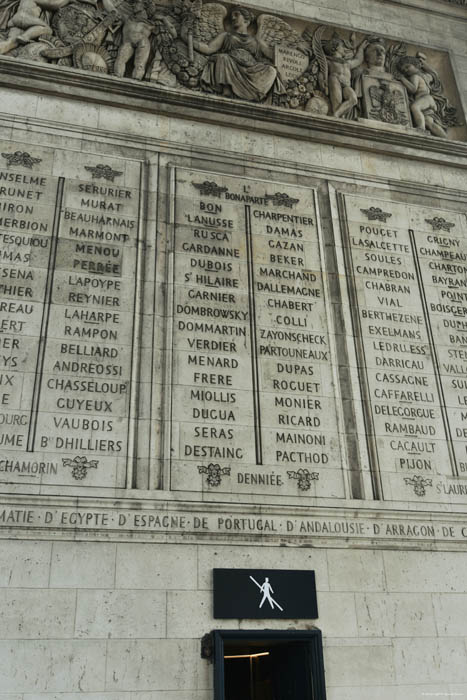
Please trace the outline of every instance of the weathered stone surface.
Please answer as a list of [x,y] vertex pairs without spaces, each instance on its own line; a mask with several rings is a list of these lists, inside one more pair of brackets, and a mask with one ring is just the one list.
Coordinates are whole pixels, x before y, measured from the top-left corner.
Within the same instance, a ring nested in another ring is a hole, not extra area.
[[451,501],[465,498],[465,485],[452,483],[452,477],[462,476],[465,468],[464,418],[466,366],[463,362],[465,282],[463,219],[453,211],[411,206],[402,203],[345,197],[345,220],[344,255],[353,272],[354,325],[360,336],[358,361],[369,407],[365,414],[368,435],[373,435],[371,448],[378,463],[381,476],[375,474],[374,487],[387,493],[389,498],[402,499],[402,488],[411,488],[415,497]]
[[[1,700],[213,700],[213,666],[201,657],[201,638],[213,630],[323,630],[327,694],[329,700],[411,700],[424,694],[466,693],[465,601],[465,325],[466,129],[438,120],[446,96],[462,123],[467,71],[463,9],[433,0],[377,3],[294,2],[287,12],[277,0],[261,0],[248,30],[254,43],[268,24],[284,34],[262,76],[282,75],[286,94],[269,85],[253,100],[207,92],[180,81],[172,59],[156,56],[158,38],[152,33],[147,79],[141,81],[134,60],[117,62],[123,17],[97,43],[46,63],[24,61],[24,52],[63,49],[54,36],[37,37],[1,57],[0,237],[0,528]],[[315,570],[318,602],[317,619],[213,620],[213,568]],[[62,34],[65,11],[96,13],[90,2],[48,9],[44,21]],[[210,61],[193,45],[198,80],[206,67],[214,90],[221,86],[210,68],[223,62],[217,50]],[[416,130],[416,101],[403,77],[429,93]],[[355,63],[346,95],[340,96],[334,78]],[[309,455],[311,461],[285,463],[284,453]],[[229,13],[215,27],[235,34]],[[188,35],[177,44],[178,59],[191,43]],[[328,93],[319,87],[327,71]],[[403,388],[420,396],[395,395]],[[15,238],[34,235],[32,244]]]

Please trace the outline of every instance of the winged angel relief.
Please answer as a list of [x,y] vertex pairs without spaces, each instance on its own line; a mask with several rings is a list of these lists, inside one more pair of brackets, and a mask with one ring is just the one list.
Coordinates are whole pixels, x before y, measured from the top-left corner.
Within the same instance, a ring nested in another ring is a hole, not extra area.
[[236,4],[228,10],[224,4],[199,0],[166,0],[166,4],[158,4],[153,0],[0,0],[0,53],[24,60],[33,60],[152,82],[171,88],[183,88],[276,107],[353,120],[363,118],[416,128],[440,137],[446,137],[448,129],[459,124],[456,111],[444,95],[441,79],[423,54],[408,55],[406,45],[394,44],[387,47],[381,38],[373,36],[357,39],[355,34],[337,33],[327,26],[310,26],[300,33],[284,19],[264,13],[257,16],[249,9]]
[[[274,63],[274,50],[276,45],[281,44],[297,50],[308,56],[310,52],[309,44],[282,19],[265,14],[260,15],[256,22],[257,30],[254,34],[251,29],[254,18],[252,11],[240,6],[234,6],[230,13],[230,30],[226,31],[224,25],[228,13],[225,7],[218,3],[207,3],[203,5],[195,0],[191,7],[182,11],[177,32],[179,39],[173,42],[160,40],[159,49],[163,62],[181,83],[193,88],[198,87],[205,91],[256,102],[272,100],[272,96],[286,94],[286,87]],[[191,3],[185,3],[185,8]]]

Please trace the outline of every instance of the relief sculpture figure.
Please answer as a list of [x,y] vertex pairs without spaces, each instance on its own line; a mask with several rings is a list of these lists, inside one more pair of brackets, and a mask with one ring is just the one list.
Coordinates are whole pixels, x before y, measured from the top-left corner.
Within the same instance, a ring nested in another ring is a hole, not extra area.
[[[102,0],[105,10],[109,13],[115,13],[120,16],[123,21],[121,33],[121,42],[114,65],[114,74],[123,78],[128,62],[134,56],[134,64],[132,77],[137,80],[143,80],[151,50],[151,35],[155,26],[148,16],[144,3],[139,0],[132,6],[125,2],[114,5],[112,0]],[[172,32],[172,28],[165,16],[155,14],[153,19],[162,19]]]
[[133,8],[122,8],[122,4],[114,6],[111,0],[103,0],[104,7],[109,12],[117,12],[123,20],[123,24],[121,32],[121,44],[114,65],[114,74],[120,77],[124,76],[127,63],[134,55],[134,66],[132,74],[133,78],[139,80],[143,78],[146,66],[148,61],[151,48],[150,38],[152,31],[152,26],[148,19],[147,13],[142,2],[137,2]]
[[368,40],[364,39],[355,49],[335,33],[331,39],[327,40],[321,39],[326,27],[319,27],[315,32],[313,38],[313,47],[321,67],[321,82],[331,102],[332,116],[337,117],[344,117],[358,104],[358,97],[352,85],[352,71],[361,65],[364,60],[364,51],[368,44]]
[[370,36],[364,52],[364,63],[352,72],[352,84],[358,98],[358,104],[352,118],[365,118],[380,121],[391,124],[409,126],[411,122],[411,118],[409,110],[408,97],[405,89],[386,67],[386,45],[380,37]]
[[387,65],[396,80],[403,85],[408,95],[410,103],[410,112],[413,126],[423,132],[428,132],[434,136],[442,138],[448,138],[448,128],[460,125],[457,110],[449,101],[443,93],[443,85],[437,71],[428,62],[425,54],[419,52],[414,56],[408,54],[406,44],[393,44],[388,51]]
[[364,58],[369,71],[375,73],[384,72],[385,68],[386,54],[386,49],[383,40],[378,37],[369,37],[364,52]]
[[[7,38],[0,42],[0,54],[5,54],[21,45],[26,44],[40,37],[47,37],[52,35],[53,31],[49,23],[47,15],[45,11],[55,11],[69,4],[72,0],[20,0],[15,9],[15,3],[10,3],[9,10],[13,13],[6,24],[9,31]],[[98,0],[80,0],[95,5]]]
[[447,133],[442,124],[442,119],[438,113],[438,107],[432,92],[433,82],[439,82],[437,74],[426,65],[426,57],[419,52],[416,57],[408,56],[401,58],[398,65],[401,74],[399,78],[407,90],[411,99],[410,107],[415,127],[422,130],[426,129],[436,136],[447,138]]
[[434,62],[440,74],[430,65],[432,53],[427,50],[429,58],[415,48],[373,35],[367,36],[312,23],[305,27],[296,19],[288,21],[280,17],[264,13],[257,14],[242,5],[199,0],[157,0],[0,0],[0,55],[8,55],[22,60],[46,62],[141,81],[149,81],[163,88],[190,90],[302,113],[316,119],[329,115],[337,119],[362,120],[374,128],[383,123],[398,129],[415,129],[428,135],[447,139],[449,129],[460,125],[458,107],[451,104],[444,93],[450,77],[446,72],[447,61],[434,56]]
[[272,59],[272,52],[269,46],[256,37],[249,34],[248,29],[253,17],[249,10],[236,6],[231,13],[232,32],[222,32],[208,44],[194,41],[194,49],[204,54],[213,56],[206,66],[201,77],[202,84],[207,88],[211,88],[215,91],[221,91],[224,96],[234,96],[251,101],[262,101],[276,82],[276,91],[280,92],[285,90],[280,82],[276,69],[271,63],[261,60],[265,57]]
[[300,46],[302,50],[308,50],[306,43],[287,23],[268,15],[259,15],[257,22],[258,31],[254,34],[249,30],[255,15],[249,10],[240,6],[234,6],[230,12],[231,31],[222,30],[208,42],[199,41],[195,38],[192,43],[195,51],[210,57],[202,72],[200,80],[202,88],[208,91],[220,93],[229,97],[234,96],[248,101],[261,102],[272,94],[285,94],[285,88],[274,62],[274,45],[280,43],[289,45]]
[[386,49],[383,41],[378,37],[373,36],[367,38],[367,45],[364,50],[364,62],[352,71],[352,86],[359,100],[363,97],[362,79],[364,75],[373,75],[377,76],[385,74]]

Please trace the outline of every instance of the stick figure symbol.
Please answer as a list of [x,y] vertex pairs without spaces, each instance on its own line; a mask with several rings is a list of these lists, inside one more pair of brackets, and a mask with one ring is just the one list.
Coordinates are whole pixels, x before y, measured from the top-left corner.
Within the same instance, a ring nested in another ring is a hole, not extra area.
[[251,575],[250,578],[253,581],[263,594],[262,600],[259,605],[261,609],[266,600],[268,601],[272,609],[276,607],[283,612],[283,609],[271,595],[274,591],[269,581],[269,577],[265,577],[265,580],[263,584],[259,584]]

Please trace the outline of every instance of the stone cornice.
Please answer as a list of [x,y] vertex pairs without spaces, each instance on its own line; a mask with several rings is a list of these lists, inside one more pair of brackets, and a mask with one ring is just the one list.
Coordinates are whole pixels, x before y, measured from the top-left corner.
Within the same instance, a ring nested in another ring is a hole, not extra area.
[[455,507],[432,504],[411,504],[408,511],[406,503],[393,504],[363,501],[349,501],[337,507],[325,506],[273,506],[269,504],[209,503],[170,499],[171,494],[164,492],[154,493],[128,491],[120,498],[13,495],[0,497],[0,538],[82,540],[101,540],[119,542],[212,542],[229,544],[252,543],[328,547],[367,547],[408,549],[467,550],[467,517]]
[[434,14],[446,18],[451,18],[462,21],[467,21],[467,3],[463,5],[457,3],[451,0],[377,0],[380,2],[397,6],[401,6],[419,11],[425,13]]
[[441,139],[412,131],[408,133],[388,125],[376,128],[365,123],[312,115],[260,104],[248,103],[186,91],[170,89],[147,82],[143,83],[136,81],[60,67],[23,61],[7,57],[0,57],[0,85],[32,92],[112,106],[120,109],[131,108],[196,121],[225,125],[227,115],[229,126],[253,131],[353,148],[369,152],[380,152],[437,163],[442,162],[460,167],[467,167],[467,143]]

